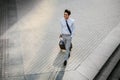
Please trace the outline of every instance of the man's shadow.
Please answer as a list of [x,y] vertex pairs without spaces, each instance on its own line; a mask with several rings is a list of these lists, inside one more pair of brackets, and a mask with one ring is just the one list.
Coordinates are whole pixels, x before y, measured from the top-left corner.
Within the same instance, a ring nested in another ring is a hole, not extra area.
[[66,66],[63,65],[65,58],[65,51],[61,51],[61,49],[57,56],[53,64],[53,66],[57,69],[58,69],[56,76],[54,80],[62,80],[63,78],[66,67]]
[[63,67],[63,63],[65,59],[65,54],[66,54],[64,50],[61,51],[61,49],[57,56],[55,60],[54,61],[53,66],[56,68],[62,68]]
[[56,77],[55,80],[62,80],[65,72],[66,67],[62,68],[60,68],[62,69],[58,72]]

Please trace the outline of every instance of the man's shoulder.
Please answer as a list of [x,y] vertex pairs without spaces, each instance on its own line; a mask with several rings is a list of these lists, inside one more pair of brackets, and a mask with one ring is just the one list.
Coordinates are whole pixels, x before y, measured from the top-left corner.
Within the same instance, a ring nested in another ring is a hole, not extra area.
[[76,21],[72,18],[68,19],[73,22]]

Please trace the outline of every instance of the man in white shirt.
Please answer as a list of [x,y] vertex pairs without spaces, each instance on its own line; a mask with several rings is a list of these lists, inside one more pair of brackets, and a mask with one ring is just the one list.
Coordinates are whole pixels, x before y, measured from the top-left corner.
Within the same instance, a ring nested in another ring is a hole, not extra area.
[[64,12],[64,19],[63,17],[60,21],[61,27],[61,32],[60,37],[62,37],[65,43],[66,53],[65,57],[64,66],[66,66],[68,58],[70,57],[70,48],[71,42],[74,32],[75,28],[74,23],[74,19],[70,18],[71,12],[70,10],[66,9]]

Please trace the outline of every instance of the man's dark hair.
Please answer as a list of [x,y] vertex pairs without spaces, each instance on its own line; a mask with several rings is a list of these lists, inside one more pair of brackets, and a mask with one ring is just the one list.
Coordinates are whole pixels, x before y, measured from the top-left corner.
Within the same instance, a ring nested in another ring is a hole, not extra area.
[[68,15],[71,15],[71,11],[67,9],[65,9],[64,13],[68,13]]

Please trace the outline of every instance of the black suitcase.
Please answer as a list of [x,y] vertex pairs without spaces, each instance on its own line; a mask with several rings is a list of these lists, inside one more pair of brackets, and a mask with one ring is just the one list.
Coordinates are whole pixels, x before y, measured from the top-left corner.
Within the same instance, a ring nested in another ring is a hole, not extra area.
[[[61,50],[66,50],[64,41],[62,40],[59,41],[59,46]],[[70,46],[70,52],[72,48],[72,42]]]

